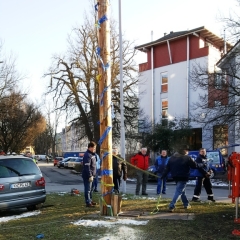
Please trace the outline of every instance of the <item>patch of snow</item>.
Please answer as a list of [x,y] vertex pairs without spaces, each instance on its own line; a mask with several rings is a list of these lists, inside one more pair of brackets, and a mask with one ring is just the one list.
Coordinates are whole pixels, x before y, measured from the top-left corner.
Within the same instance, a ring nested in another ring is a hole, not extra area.
[[[212,186],[217,186],[228,187],[228,183],[226,182],[225,182],[218,180],[213,179],[211,180]],[[196,180],[189,180],[187,184],[190,185],[195,185],[196,184]]]
[[117,240],[121,239],[136,240],[140,238],[139,236],[141,236],[141,232],[138,230],[133,229],[126,226],[121,226],[112,230],[115,231],[111,234],[108,234],[101,238],[98,239],[101,240]]
[[113,225],[123,224],[126,225],[146,225],[148,222],[148,220],[144,221],[140,221],[128,219],[121,219],[109,218],[110,221],[98,220],[80,220],[72,223],[75,225],[80,225],[88,227],[100,227],[98,226],[111,227]]
[[7,222],[11,220],[14,220],[26,217],[37,215],[41,213],[40,211],[35,211],[33,212],[29,212],[18,215],[11,216],[7,217],[2,217],[0,218],[0,222]]

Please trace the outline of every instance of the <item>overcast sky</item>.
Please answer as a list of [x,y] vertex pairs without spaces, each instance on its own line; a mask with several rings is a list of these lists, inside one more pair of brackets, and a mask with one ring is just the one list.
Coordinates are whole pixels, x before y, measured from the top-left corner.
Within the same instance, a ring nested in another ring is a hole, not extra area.
[[[0,0],[0,38],[4,43],[4,48],[7,53],[13,53],[17,58],[17,66],[19,71],[29,76],[25,83],[25,87],[31,90],[31,95],[33,98],[40,97],[46,83],[41,77],[47,70],[51,63],[51,56],[55,53],[65,52],[67,35],[70,33],[72,28],[82,24],[84,19],[84,12],[90,13],[90,0]],[[229,16],[229,11],[239,11],[236,0],[176,0],[151,0],[147,1],[141,0],[121,0],[122,9],[122,28],[125,38],[134,41],[139,45],[151,41],[151,31],[153,31],[153,40],[160,38],[165,32],[186,30],[204,26],[219,36],[223,36],[223,26],[218,19],[220,15]],[[117,20],[119,11],[118,6],[120,0],[110,0],[112,16]],[[138,63],[144,60],[139,56],[136,60]]]

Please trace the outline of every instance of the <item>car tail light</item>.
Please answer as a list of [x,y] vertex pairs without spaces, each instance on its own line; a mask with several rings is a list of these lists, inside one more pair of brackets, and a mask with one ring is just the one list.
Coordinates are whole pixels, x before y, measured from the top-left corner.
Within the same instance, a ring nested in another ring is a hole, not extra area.
[[4,190],[4,185],[2,184],[0,184],[0,191],[3,190]]
[[36,181],[36,186],[45,186],[45,181],[44,177],[40,177],[42,178]]

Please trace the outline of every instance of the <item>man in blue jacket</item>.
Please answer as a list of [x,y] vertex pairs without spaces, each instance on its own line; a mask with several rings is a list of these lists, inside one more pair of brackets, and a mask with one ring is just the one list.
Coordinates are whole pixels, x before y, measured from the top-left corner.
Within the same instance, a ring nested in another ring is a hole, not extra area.
[[167,155],[167,151],[166,150],[162,150],[161,153],[161,155],[156,158],[155,162],[155,166],[157,171],[158,179],[157,190],[157,194],[161,194],[161,186],[162,188],[162,194],[166,194],[166,183],[167,177],[164,177],[162,180],[161,177],[163,172],[168,162],[169,158]]
[[[197,169],[195,169],[196,181],[196,183],[193,196],[192,201],[196,201],[194,202],[200,201],[200,197],[202,186],[203,185],[208,195],[208,200],[215,202],[214,195],[212,190],[212,186],[210,178],[206,177],[205,176],[204,174]],[[206,151],[206,149],[202,148],[200,148],[198,157],[196,158],[196,162],[204,164],[205,167],[204,168],[206,171],[210,173],[211,171],[211,170],[207,162]]]
[[92,183],[94,178],[96,174],[96,153],[95,155],[96,149],[96,144],[95,142],[91,142],[88,144],[88,148],[83,157],[83,166],[82,175],[84,186],[84,193],[86,205],[86,207],[92,207],[96,205],[96,203],[92,201]]

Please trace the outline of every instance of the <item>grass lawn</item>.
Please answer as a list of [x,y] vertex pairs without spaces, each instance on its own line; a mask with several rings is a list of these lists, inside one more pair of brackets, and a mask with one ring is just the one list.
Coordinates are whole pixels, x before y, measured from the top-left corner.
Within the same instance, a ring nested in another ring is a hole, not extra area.
[[[215,239],[218,240],[239,239],[240,237],[232,234],[233,229],[240,230],[240,224],[234,223],[235,211],[235,207],[233,204],[219,203],[192,203],[192,208],[188,210],[183,209],[181,202],[177,203],[176,213],[194,213],[194,220],[175,220],[151,219],[144,225],[132,225],[128,224],[109,226],[94,226],[88,227],[80,225],[74,225],[73,222],[80,220],[102,220],[108,222],[113,221],[98,215],[99,207],[93,208],[86,208],[83,194],[72,196],[68,193],[62,195],[56,194],[48,194],[46,202],[40,210],[40,214],[6,222],[0,222],[0,239],[8,240],[25,240],[36,239],[37,234],[44,234],[44,239],[54,240],[67,239],[96,239],[110,239],[108,240],[117,239],[144,239],[152,240],[157,239],[191,240],[200,239],[211,240]],[[122,211],[138,211],[151,212],[156,209],[157,199],[137,198],[132,195],[125,195],[122,206]],[[158,214],[165,213],[167,209],[170,199],[168,200],[160,200],[158,207]],[[19,214],[23,213],[23,210],[13,210],[9,212],[4,211],[0,212],[0,218]],[[100,194],[94,194],[94,201],[98,202]],[[127,219],[122,217],[120,219]]]

